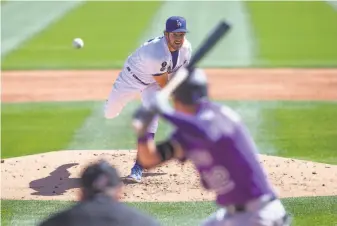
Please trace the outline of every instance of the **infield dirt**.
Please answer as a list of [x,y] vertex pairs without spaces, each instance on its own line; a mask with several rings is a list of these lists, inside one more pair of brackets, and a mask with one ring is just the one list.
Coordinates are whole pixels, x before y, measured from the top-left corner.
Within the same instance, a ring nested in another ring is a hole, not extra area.
[[[1,199],[35,199],[76,200],[79,189],[78,181],[79,174],[86,165],[101,158],[107,159],[118,168],[122,176],[126,176],[129,172],[135,157],[136,151],[95,151],[63,151],[6,159],[1,164],[2,182]],[[210,87],[210,96],[217,99],[232,100],[337,100],[337,69],[207,69]],[[109,71],[8,71],[2,72],[2,102],[74,101],[81,100],[105,100],[119,71]],[[190,162],[183,165],[173,161],[153,170],[144,173],[143,181],[139,184],[125,184],[124,201],[182,201],[213,200],[213,194],[205,191],[200,185],[199,178]],[[273,184],[279,192],[281,197],[337,195],[337,166],[277,157],[260,155],[261,160]]]

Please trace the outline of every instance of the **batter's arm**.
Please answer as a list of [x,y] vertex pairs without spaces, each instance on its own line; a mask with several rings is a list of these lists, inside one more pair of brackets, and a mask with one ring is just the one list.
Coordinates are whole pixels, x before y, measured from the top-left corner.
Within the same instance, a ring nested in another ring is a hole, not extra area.
[[165,87],[168,82],[168,74],[166,71],[165,73],[153,75],[153,77],[158,84],[161,88]]
[[177,141],[171,139],[159,143],[157,144],[152,140],[148,140],[144,142],[139,143],[138,146],[138,152],[137,157],[138,162],[142,167],[146,169],[150,169],[155,167],[165,162],[174,158],[182,160],[184,157],[183,150],[181,146]]

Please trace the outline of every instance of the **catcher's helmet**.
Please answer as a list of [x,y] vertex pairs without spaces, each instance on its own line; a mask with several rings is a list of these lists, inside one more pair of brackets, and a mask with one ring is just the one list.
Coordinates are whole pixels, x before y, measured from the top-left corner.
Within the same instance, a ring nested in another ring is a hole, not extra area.
[[89,165],[83,172],[81,178],[81,185],[85,190],[86,188],[91,195],[92,195],[103,191],[110,187],[114,187],[118,186],[122,182],[120,178],[119,174],[116,168],[108,163],[108,162],[104,160],[100,160],[99,162]]
[[192,104],[196,104],[203,100],[208,98],[208,88],[207,79],[205,74],[203,70],[199,69],[193,69],[189,74],[187,79],[179,86],[176,89],[172,94],[174,98],[175,98],[184,104],[190,105]]

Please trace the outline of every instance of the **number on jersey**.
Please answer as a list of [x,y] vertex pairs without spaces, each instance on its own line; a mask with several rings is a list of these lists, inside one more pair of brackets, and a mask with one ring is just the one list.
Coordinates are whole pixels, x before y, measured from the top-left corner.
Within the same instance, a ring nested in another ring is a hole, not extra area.
[[230,176],[228,171],[225,167],[221,166],[215,166],[210,169],[210,170],[202,172],[201,174],[202,178],[205,182],[209,188],[211,190],[215,191],[218,195],[227,193],[232,190],[235,186],[234,182],[230,179]]

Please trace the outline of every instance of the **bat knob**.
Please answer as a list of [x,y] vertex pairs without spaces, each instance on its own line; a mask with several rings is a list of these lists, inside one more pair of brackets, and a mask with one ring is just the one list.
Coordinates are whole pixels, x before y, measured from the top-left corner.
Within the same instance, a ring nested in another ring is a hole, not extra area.
[[143,130],[144,126],[143,122],[139,119],[133,119],[132,122],[132,126],[137,133]]
[[142,135],[145,134],[149,126],[153,120],[156,114],[156,112],[152,109],[145,108],[144,106],[141,106],[135,113],[133,116],[132,122],[132,126],[135,130],[138,135]]

